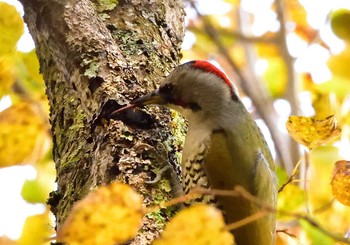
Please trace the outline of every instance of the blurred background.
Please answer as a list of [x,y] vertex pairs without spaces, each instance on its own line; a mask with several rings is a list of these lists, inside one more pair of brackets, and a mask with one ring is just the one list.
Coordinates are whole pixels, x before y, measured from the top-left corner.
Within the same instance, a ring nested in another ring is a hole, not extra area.
[[[234,81],[246,106],[253,114],[268,139],[269,144],[279,165],[277,172],[281,186],[286,183],[298,161],[306,155],[306,159],[299,167],[299,171],[279,195],[279,209],[304,214],[318,222],[315,226],[306,220],[289,215],[279,215],[277,244],[342,244],[333,237],[350,237],[350,192],[341,194],[347,201],[336,200],[332,192],[332,172],[337,160],[350,160],[350,45],[350,0],[321,0],[214,0],[186,1],[186,33],[182,48],[183,52],[182,62],[194,59],[209,60],[223,70]],[[50,193],[55,187],[55,171],[51,153],[52,146],[50,133],[49,112],[44,82],[39,72],[39,65],[34,48],[34,44],[22,19],[23,9],[19,2],[12,0],[0,1],[0,193],[0,244],[42,244],[37,237],[49,237],[53,219],[45,203]],[[322,120],[333,115],[341,129],[341,133],[311,151],[290,139],[285,125],[291,114],[311,117],[315,120]],[[283,144],[272,144],[273,140],[280,139]]]

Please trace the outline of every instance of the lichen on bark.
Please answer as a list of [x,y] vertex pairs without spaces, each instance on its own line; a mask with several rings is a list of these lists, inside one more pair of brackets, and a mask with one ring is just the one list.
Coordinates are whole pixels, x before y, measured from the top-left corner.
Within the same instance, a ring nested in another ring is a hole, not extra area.
[[[56,218],[58,227],[64,221],[73,204],[99,185],[116,180],[130,184],[144,196],[146,206],[171,198],[174,194],[169,187],[174,185],[174,174],[165,174],[159,182],[152,184],[146,184],[162,167],[157,154],[173,165],[178,166],[178,153],[181,149],[181,142],[178,136],[173,136],[174,129],[173,118],[167,109],[155,107],[147,109],[148,112],[140,111],[133,112],[114,118],[109,117],[111,111],[125,104],[130,100],[154,89],[162,78],[176,66],[180,57],[180,47],[184,32],[183,20],[184,12],[181,1],[162,0],[146,1],[133,0],[129,1],[49,0],[21,0],[25,13],[25,18],[36,45],[36,51],[40,61],[41,71],[45,80],[50,106],[50,119],[54,144],[53,154],[56,166],[58,190],[52,193],[49,203]],[[168,219],[170,210],[162,210],[158,213],[146,216],[140,235],[135,239],[134,244],[147,244],[158,235],[162,223]]]

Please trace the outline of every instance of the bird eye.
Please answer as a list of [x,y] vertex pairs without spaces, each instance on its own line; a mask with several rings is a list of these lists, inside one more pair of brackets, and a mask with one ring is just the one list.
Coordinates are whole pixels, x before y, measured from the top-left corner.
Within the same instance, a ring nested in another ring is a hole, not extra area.
[[163,94],[164,95],[169,95],[173,94],[175,87],[173,85],[169,84],[165,84],[159,88],[159,93]]
[[175,95],[175,86],[171,84],[168,83],[163,85],[159,88],[159,92],[162,96],[168,103],[183,107],[184,108],[188,108],[194,111],[198,111],[202,109],[201,108],[197,103],[193,102],[187,102],[180,98]]
[[201,108],[198,103],[194,102],[190,102],[192,103],[188,103],[187,106],[189,108],[193,111],[196,112],[196,111],[200,111],[201,109]]

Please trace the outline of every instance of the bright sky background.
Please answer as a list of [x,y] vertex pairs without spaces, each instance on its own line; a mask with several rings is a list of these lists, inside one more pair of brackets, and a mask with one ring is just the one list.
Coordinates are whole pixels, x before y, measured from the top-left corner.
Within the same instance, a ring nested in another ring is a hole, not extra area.
[[[34,179],[36,176],[36,172],[34,168],[30,166],[16,166],[12,167],[0,169],[0,195],[1,199],[0,204],[0,237],[5,235],[13,239],[17,239],[21,233],[22,227],[27,216],[33,215],[44,212],[44,206],[39,204],[36,205],[30,204],[23,200],[21,196],[22,185],[26,179]],[[25,27],[25,32],[17,44],[18,50],[25,52],[31,51],[34,47],[34,43],[28,31],[27,27]],[[14,5],[21,15],[23,16],[23,7],[17,0],[0,0],[1,1]],[[1,111],[10,106],[11,102],[8,96],[5,96],[5,98],[1,98],[0,103],[0,111]]]
[[[0,169],[0,236],[5,235],[16,240],[20,234],[24,220],[27,216],[42,212],[44,210],[42,205],[31,205],[27,203],[21,198],[20,194],[23,183],[26,179],[34,179],[36,174],[34,169],[29,166],[20,166]],[[295,35],[291,34],[287,37],[290,51],[292,55],[299,58],[296,63],[295,66],[298,71],[306,71],[311,72],[316,81],[321,82],[329,79],[330,74],[324,62],[329,58],[328,52],[323,48],[317,44],[309,46]],[[251,29],[252,33],[256,35],[260,34],[268,30],[277,30],[279,25],[277,21],[276,16],[269,8],[272,0],[242,0],[242,6],[246,10],[257,15],[256,20]],[[317,28],[324,26],[327,14],[330,10],[340,8],[350,8],[350,0],[334,0],[330,1],[322,0],[301,0],[307,9],[309,16],[308,20],[312,27]],[[225,2],[218,0],[213,1],[199,0],[200,11],[204,13],[210,13],[221,14],[226,12],[230,6]],[[343,42],[336,38],[328,28],[321,28],[321,34],[334,53],[340,52],[344,46]],[[28,52],[34,48],[34,44],[26,27],[25,32],[18,44],[19,51]],[[183,48],[189,49],[195,40],[194,34],[187,32]],[[20,3],[14,0],[0,0],[16,6],[17,10],[23,15],[23,9]],[[258,72],[263,72],[267,67],[267,62],[262,60],[257,63],[256,68]],[[0,101],[0,111],[9,106],[10,102],[8,98]],[[285,101],[281,100],[276,106],[288,107]],[[224,18],[221,21],[224,25],[228,20]],[[187,13],[190,15],[194,13]]]

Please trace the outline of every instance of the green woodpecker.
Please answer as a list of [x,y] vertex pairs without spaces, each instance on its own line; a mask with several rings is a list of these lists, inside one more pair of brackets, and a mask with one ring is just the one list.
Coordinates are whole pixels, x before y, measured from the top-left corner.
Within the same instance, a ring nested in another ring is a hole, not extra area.
[[[276,207],[277,197],[277,185],[274,170],[274,163],[266,142],[257,125],[238,97],[237,89],[224,73],[209,62],[196,60],[181,65],[174,69],[165,79],[158,89],[133,101],[128,105],[114,112],[119,112],[131,108],[153,104],[164,105],[181,113],[188,121],[188,130],[182,154],[182,180],[184,193],[188,193],[190,189],[197,186],[207,188],[231,190],[238,185],[243,187],[249,192],[272,207]],[[273,245],[275,238],[275,216],[272,212],[266,216],[232,231],[237,245]],[[221,196],[216,196],[215,200],[208,196],[196,201],[215,202],[223,211],[227,223],[236,222],[257,212],[261,211],[261,207],[241,197]]]

